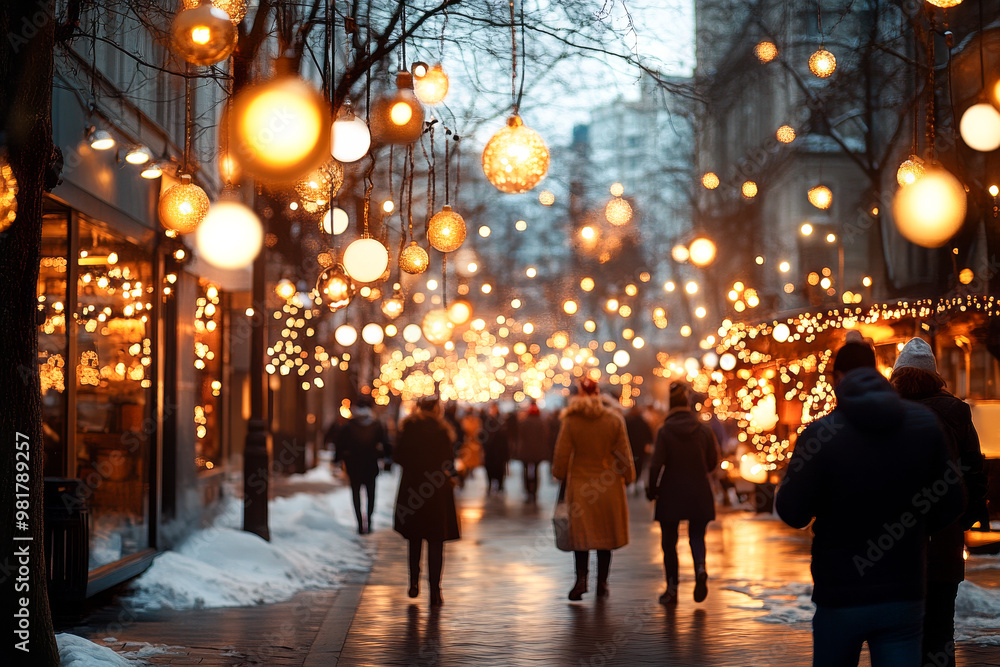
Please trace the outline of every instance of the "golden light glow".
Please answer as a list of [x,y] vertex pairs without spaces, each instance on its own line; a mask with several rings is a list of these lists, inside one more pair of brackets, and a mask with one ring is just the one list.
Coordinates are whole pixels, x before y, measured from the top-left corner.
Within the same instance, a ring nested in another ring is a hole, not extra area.
[[283,279],[279,280],[274,289],[275,293],[281,298],[285,300],[291,299],[296,293],[296,286],[292,281],[284,277]]
[[959,274],[959,282],[964,285],[970,284],[974,279],[974,272],[969,268],[963,268]]
[[449,79],[443,70],[440,63],[436,63],[433,67],[420,74],[414,66],[414,91],[418,99],[425,104],[435,105],[443,101],[449,89]]
[[507,125],[496,133],[487,143],[482,156],[482,163],[485,175],[492,184],[503,192],[515,194],[525,192],[535,187],[545,176],[548,170],[550,157],[549,152],[544,142],[536,132],[526,126],[517,114],[508,119]]
[[242,91],[234,98],[229,119],[230,134],[229,145],[234,157],[247,174],[264,181],[275,183],[289,183],[301,179],[327,159],[330,139],[330,123],[325,100],[308,84],[298,77],[289,76],[254,85]]
[[800,227],[800,233],[805,236],[811,235],[813,231],[813,226],[809,223],[803,223]]
[[614,226],[621,226],[626,224],[632,219],[632,207],[627,201],[617,196],[608,202],[605,209],[605,216],[607,221]]
[[378,280],[385,272],[388,265],[388,251],[381,242],[373,238],[362,238],[354,241],[344,250],[343,261],[344,267],[350,277],[357,282],[366,283]]
[[685,291],[689,294],[694,294],[698,292],[698,284],[693,281],[688,281],[685,286]]
[[191,182],[191,176],[183,175],[179,184],[173,186],[166,190],[160,198],[158,208],[160,220],[165,228],[181,234],[191,233],[202,223],[209,211],[209,199],[203,189]]
[[720,184],[720,180],[717,174],[713,172],[706,172],[702,178],[702,183],[705,188],[711,190],[718,188]]
[[788,144],[794,141],[796,137],[796,133],[794,129],[787,125],[782,125],[776,132],[776,137],[779,142],[786,144]]
[[968,146],[979,152],[991,152],[1000,147],[1000,112],[991,104],[987,102],[982,102],[971,106],[964,112],[961,118],[959,127],[962,138]]
[[425,339],[433,345],[443,345],[450,340],[454,329],[454,324],[448,316],[448,311],[442,308],[429,311],[424,317],[421,324],[421,331]]
[[761,63],[768,63],[774,60],[779,53],[775,44],[769,41],[760,41],[755,47],[754,51],[756,56]]
[[[232,24],[239,24],[245,17],[247,10],[247,5],[246,0],[215,0],[210,3],[227,14]],[[203,3],[202,0],[184,0],[184,6],[188,9],[197,7]]]
[[706,308],[700,306],[695,309],[695,316],[700,319],[705,317],[707,314]]
[[349,100],[346,100],[337,113],[337,117],[331,128],[331,154],[337,160],[343,163],[356,162],[367,154],[371,144],[371,135],[368,127],[364,120],[355,115]]
[[829,209],[832,204],[833,195],[831,189],[824,185],[816,185],[808,190],[807,197],[810,203],[817,208],[823,210]]
[[923,160],[915,155],[911,155],[901,163],[897,170],[897,181],[900,186],[904,186],[912,184],[918,180],[923,175],[924,171]]
[[590,226],[585,226],[580,229],[580,234],[583,239],[588,241],[595,239],[595,230]]
[[207,44],[211,37],[211,30],[206,26],[197,26],[191,29],[191,41],[197,44],[202,45]]
[[683,325],[679,331],[682,337],[689,337],[692,333],[692,328],[688,325]]
[[528,267],[525,272],[526,276],[529,278],[534,278],[537,274],[537,270],[533,267]]
[[703,237],[693,240],[688,249],[690,260],[695,266],[702,267],[708,266],[714,260],[716,253],[716,245],[709,239]]
[[544,190],[539,193],[539,201],[542,205],[547,206],[552,206],[555,201],[555,196],[552,192],[547,190]]
[[196,231],[196,242],[200,257],[213,266],[226,269],[241,269],[248,266],[262,249],[264,234],[262,224],[253,211],[240,202],[223,200],[213,204]]
[[409,122],[413,116],[413,111],[412,106],[404,102],[398,102],[391,106],[390,115],[390,119],[394,124],[402,126]]
[[398,260],[400,269],[408,273],[415,275],[422,273],[427,270],[429,263],[429,257],[427,253],[424,249],[417,245],[415,241],[411,241],[409,245],[401,252]]
[[996,185],[991,185],[988,190],[991,196],[996,197],[1000,194],[1000,188]]
[[898,189],[893,200],[893,216],[900,233],[911,242],[924,247],[941,247],[960,229],[965,219],[967,204],[967,196],[964,185],[949,172],[939,167],[933,167],[926,170],[923,177],[911,185]]
[[479,227],[478,232],[480,237],[485,238],[489,237],[491,233],[490,227],[484,225]]
[[470,320],[472,313],[472,306],[466,299],[458,299],[450,304],[448,308],[448,316],[452,323],[456,325],[462,325]]
[[335,160],[331,159],[310,173],[303,179],[295,183],[295,192],[304,203],[309,203],[319,206],[325,206],[339,191],[343,182],[344,172],[342,165]]
[[427,238],[432,247],[442,252],[453,252],[461,246],[466,237],[466,224],[462,216],[452,210],[450,206],[446,205],[438,213],[433,216],[428,223]]
[[837,64],[835,56],[830,52],[822,48],[820,48],[809,57],[809,70],[816,76],[820,78],[827,78],[833,74],[836,69]]
[[927,0],[928,3],[934,6],[941,8],[949,8],[954,7],[961,4],[962,0]]
[[566,300],[563,304],[563,309],[566,314],[572,315],[576,313],[578,309],[578,306],[576,302],[572,300]]
[[372,131],[377,139],[384,143],[395,144],[409,144],[419,139],[424,129],[424,110],[414,92],[412,75],[407,71],[403,70],[396,74],[396,90],[392,96],[380,96],[373,105],[371,115]]
[[152,158],[149,149],[144,146],[135,146],[125,155],[125,159],[129,164],[138,165],[146,164]]
[[518,231],[525,231],[527,228],[527,224],[525,220],[518,220],[515,224],[515,229]]
[[758,193],[758,187],[756,183],[752,181],[747,181],[743,183],[741,188],[742,194],[744,198],[751,199],[755,197]]
[[0,155],[0,233],[9,228],[16,218],[18,205],[17,204],[18,183],[13,173],[13,169],[7,161],[6,156]]
[[191,64],[206,66],[220,62],[228,57],[236,45],[237,32],[227,13],[208,2],[197,7],[182,9],[174,18],[171,28],[171,44],[174,51]]
[[673,247],[671,251],[671,256],[674,261],[681,263],[688,261],[690,257],[689,249],[685,245],[678,244]]
[[619,305],[619,301],[615,298],[611,298],[607,300],[605,305],[607,310],[610,312],[614,312],[618,309]]
[[595,281],[589,277],[585,277],[581,280],[580,285],[581,289],[587,292],[589,292],[593,290],[595,286]]
[[790,263],[786,261],[782,261],[779,265],[779,271],[786,273],[790,270]]

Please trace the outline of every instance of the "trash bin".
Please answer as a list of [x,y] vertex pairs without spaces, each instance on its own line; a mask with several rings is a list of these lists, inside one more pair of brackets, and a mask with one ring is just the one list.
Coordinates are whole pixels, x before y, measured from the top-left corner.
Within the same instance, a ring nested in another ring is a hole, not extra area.
[[48,579],[48,593],[51,601],[80,601],[86,598],[89,573],[89,551],[90,517],[87,488],[82,479],[44,478],[44,521],[45,555]]

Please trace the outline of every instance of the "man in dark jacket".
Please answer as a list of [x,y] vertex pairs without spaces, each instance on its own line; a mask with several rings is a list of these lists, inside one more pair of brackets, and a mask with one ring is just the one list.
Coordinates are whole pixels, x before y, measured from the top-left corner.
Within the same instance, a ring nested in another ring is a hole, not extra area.
[[631,449],[636,476],[635,493],[639,494],[639,485],[646,457],[646,448],[653,440],[653,434],[638,402],[635,402],[625,416],[626,431]]
[[[368,396],[362,396],[356,400],[351,409],[351,417],[335,436],[335,454],[334,461],[342,463],[351,485],[353,503],[360,535],[370,533],[375,503],[375,482],[379,469],[379,459],[389,460],[391,453],[391,446],[383,424],[374,416],[372,399]],[[367,512],[362,512],[360,491],[362,486],[366,488],[367,504]],[[368,521],[362,520],[365,515]]]
[[695,569],[694,601],[702,602],[708,594],[707,582],[705,533],[708,523],[715,518],[715,505],[709,477],[719,463],[719,447],[711,429],[699,421],[689,405],[688,391],[684,384],[675,381],[670,387],[670,410],[658,432],[650,465],[646,494],[649,500],[655,500],[655,519],[660,522],[662,546],[667,589],[660,599],[661,604],[677,604],[679,562],[676,550],[680,520],[687,520],[690,546]]
[[929,537],[927,568],[927,592],[923,630],[923,663],[941,667],[954,666],[954,625],[955,603],[959,584],[964,578],[964,532],[978,522],[988,528],[987,477],[983,468],[983,457],[969,405],[946,390],[944,380],[937,372],[934,354],[929,344],[920,338],[913,338],[903,347],[894,366],[890,382],[903,398],[918,402],[932,410],[938,417],[944,427],[951,455],[960,464],[968,506],[963,516]]
[[920,665],[925,588],[925,550],[928,534],[952,522],[963,510],[962,481],[958,467],[949,457],[944,435],[932,411],[900,397],[876,368],[874,350],[866,342],[850,341],[837,352],[832,371],[838,406],[829,414],[811,423],[800,435],[775,501],[776,512],[789,525],[802,529],[812,522],[813,538],[812,552],[813,598],[817,608],[813,621],[814,667],[857,665],[863,642],[868,643],[873,665]]

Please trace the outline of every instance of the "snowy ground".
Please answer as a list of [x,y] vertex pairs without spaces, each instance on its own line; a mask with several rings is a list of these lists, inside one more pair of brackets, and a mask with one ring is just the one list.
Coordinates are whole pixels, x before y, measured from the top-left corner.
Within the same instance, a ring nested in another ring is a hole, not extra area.
[[[132,583],[126,600],[131,608],[142,610],[251,606],[287,600],[301,590],[337,587],[346,572],[368,570],[373,552],[363,536],[357,535],[349,488],[341,487],[326,494],[300,493],[272,500],[269,505],[270,542],[241,530],[242,504],[231,497],[211,527],[194,533],[176,549],[159,554],[149,569]],[[57,635],[63,667],[119,666],[143,664],[143,657],[171,652],[168,646],[137,645],[124,656],[74,635]],[[379,475],[374,528],[390,527],[398,472]],[[292,487],[334,481],[328,466],[324,464],[304,474],[291,476],[286,482]]]

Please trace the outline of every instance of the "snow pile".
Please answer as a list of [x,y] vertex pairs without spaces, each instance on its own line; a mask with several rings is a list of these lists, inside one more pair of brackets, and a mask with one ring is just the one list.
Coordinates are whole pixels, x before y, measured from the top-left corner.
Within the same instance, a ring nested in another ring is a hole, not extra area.
[[[132,584],[129,603],[139,610],[202,608],[257,605],[285,600],[304,589],[336,587],[345,572],[368,570],[373,550],[357,536],[349,489],[339,488],[327,494],[302,493],[272,500],[269,505],[270,542],[239,529],[242,518],[242,504],[232,498],[212,527],[195,533],[174,550],[160,554],[149,569]],[[379,475],[375,529],[386,529],[389,525],[397,479],[395,475]],[[327,466],[322,466],[299,477],[316,481],[330,474]]]
[[109,648],[97,644],[76,635],[65,633],[60,633],[56,635],[61,667],[133,667],[135,663],[126,658],[121,656]]
[[811,602],[812,584],[797,582],[776,582],[771,584],[759,582],[741,583],[722,586],[723,589],[741,593],[761,602],[760,606],[734,606],[734,608],[755,611],[764,611],[769,613],[754,619],[761,622],[781,624],[791,624],[811,621],[815,611],[815,605]]
[[955,618],[956,634],[956,641],[969,641],[977,644],[1000,645],[1000,634],[996,631],[1000,630],[1000,590],[981,587],[964,580],[960,585],[956,601],[956,614]]

